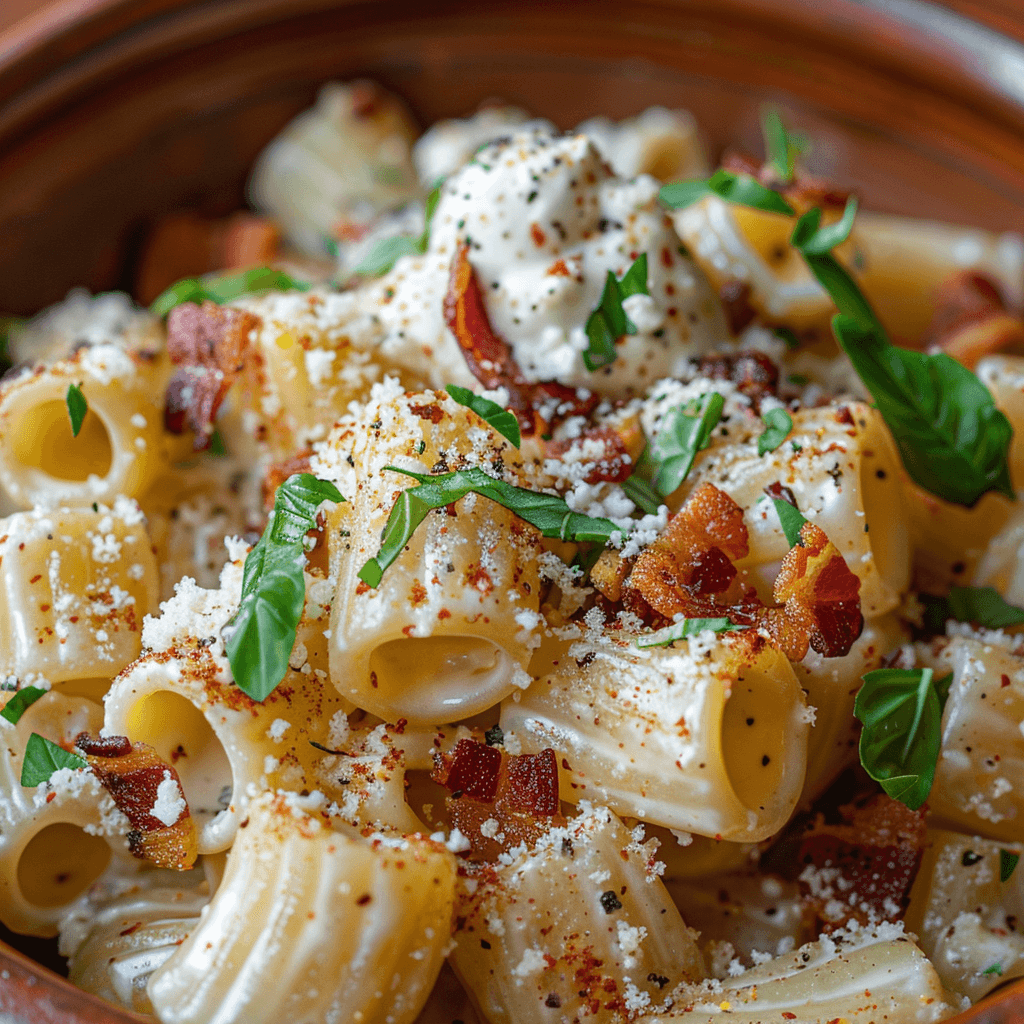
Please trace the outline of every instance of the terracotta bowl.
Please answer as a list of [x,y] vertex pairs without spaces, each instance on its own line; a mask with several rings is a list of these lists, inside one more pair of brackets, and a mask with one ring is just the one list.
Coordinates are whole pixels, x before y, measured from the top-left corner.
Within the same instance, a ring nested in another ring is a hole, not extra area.
[[[857,190],[867,207],[1001,229],[1024,222],[1024,47],[979,32],[956,16],[916,1],[786,0],[432,0],[77,0],[53,6],[0,38],[0,312],[31,313],[82,283],[96,290],[127,286],[140,241],[156,217],[181,208],[219,216],[240,207],[246,173],[260,148],[333,77],[372,76],[404,96],[425,125],[439,117],[465,114],[484,98],[505,96],[566,127],[597,113],[623,117],[657,103],[693,110],[716,150],[730,143],[759,151],[758,106],[769,98],[816,138],[815,167]],[[70,987],[65,981],[0,943],[0,1024],[76,1024],[138,1020]],[[1017,984],[957,1020],[990,1024],[1024,1021],[1024,986]]]

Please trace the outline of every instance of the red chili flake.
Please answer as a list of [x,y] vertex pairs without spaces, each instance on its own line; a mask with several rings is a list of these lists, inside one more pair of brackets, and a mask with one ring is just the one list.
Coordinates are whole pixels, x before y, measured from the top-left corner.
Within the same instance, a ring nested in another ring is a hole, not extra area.
[[410,410],[413,414],[434,424],[439,423],[444,417],[443,410],[437,405],[432,403],[425,405],[411,405]]
[[531,237],[534,243],[538,248],[543,246],[546,242],[546,235],[538,224],[535,222],[531,224],[530,229]]
[[1001,687],[1007,687],[1011,685],[1011,680],[1007,674],[1001,674]]
[[842,404],[836,411],[835,418],[838,423],[853,426],[854,424],[854,419],[848,406]]

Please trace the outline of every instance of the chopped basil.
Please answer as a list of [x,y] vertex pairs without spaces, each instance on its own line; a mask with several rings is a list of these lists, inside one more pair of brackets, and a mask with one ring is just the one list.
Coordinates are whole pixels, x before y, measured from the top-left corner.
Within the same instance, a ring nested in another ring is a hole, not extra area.
[[620,280],[609,270],[598,306],[592,311],[586,323],[585,330],[590,343],[583,353],[583,360],[588,370],[594,371],[614,362],[617,357],[616,343],[624,334],[637,334],[637,328],[627,317],[622,305],[624,299],[637,294],[649,294],[647,281],[648,266],[646,253],[641,253]]
[[662,205],[672,209],[684,208],[713,195],[734,204],[785,215],[794,215],[795,211],[781,195],[763,185],[750,175],[734,173],[719,168],[709,179],[694,179],[668,184],[662,187],[658,195]]
[[36,733],[32,733],[27,741],[20,782],[23,787],[34,787],[49,780],[56,771],[62,768],[83,769],[88,767],[86,760],[80,756],[65,749]]
[[305,601],[304,566],[304,539],[307,532],[315,527],[317,507],[325,500],[340,502],[345,500],[333,484],[306,473],[291,475],[277,488],[274,507],[262,536],[245,560],[239,609],[227,627],[226,650],[234,679],[239,688],[254,700],[264,701],[285,676]]
[[604,543],[622,530],[609,520],[572,512],[562,498],[525,489],[488,476],[482,469],[474,468],[437,475],[419,474],[390,465],[383,468],[411,477],[419,482],[419,486],[404,489],[393,507],[382,533],[381,545],[377,555],[366,562],[357,576],[371,587],[379,586],[383,573],[398,557],[416,530],[430,511],[444,507],[472,493],[491,499],[539,529],[544,537],[585,542]]
[[706,630],[710,630],[716,633],[746,629],[748,627],[732,623],[726,616],[721,618],[705,618],[683,619],[653,633],[638,637],[635,643],[640,648],[670,646],[674,641],[696,635]]
[[794,425],[791,416],[782,408],[776,407],[763,414],[762,418],[766,425],[766,429],[760,436],[758,440],[758,452],[761,456],[775,451],[785,440]]
[[662,503],[660,494],[650,481],[635,471],[621,485],[623,491],[630,500],[642,511],[647,514],[656,514]]
[[801,342],[797,335],[789,328],[781,327],[772,327],[772,332],[785,343],[787,350],[794,350],[800,347]]
[[807,520],[794,505],[782,498],[772,498],[782,528],[791,549],[799,543],[801,529]]
[[516,447],[520,447],[521,437],[519,424],[514,414],[493,401],[477,395],[469,389],[448,383],[446,390],[455,401],[476,413]]
[[1002,967],[1000,963],[994,963],[987,968],[981,973],[984,975],[991,975],[1002,976],[1003,972]]
[[682,483],[692,468],[697,452],[707,447],[713,430],[720,420],[724,405],[724,397],[716,392],[711,392],[695,402],[676,407],[664,417],[656,441],[650,448],[650,458],[653,464],[652,482],[659,495],[666,496],[674,492]]
[[188,278],[178,281],[163,292],[150,306],[150,312],[159,317],[164,317],[175,307],[185,302],[201,303],[207,300],[223,304],[244,295],[276,290],[309,290],[311,284],[296,279],[284,272],[269,267],[257,267],[235,274],[202,278]]
[[379,277],[390,271],[401,257],[409,255],[421,255],[426,252],[429,244],[431,224],[436,207],[439,200],[443,183],[443,179],[436,183],[425,200],[424,221],[424,228],[420,236],[396,235],[379,240],[367,255],[352,271],[353,275],[365,277]]
[[924,803],[932,786],[941,740],[941,718],[952,678],[952,673],[936,681],[930,668],[910,670],[888,668],[869,672],[863,678],[863,685],[856,697],[854,712],[863,725],[859,746],[861,764],[872,778],[881,784],[887,794],[915,811]]
[[28,686],[18,690],[0,711],[0,716],[13,724],[17,724],[26,709],[42,697],[48,691],[38,687]]
[[88,408],[86,399],[79,385],[70,384],[66,393],[66,403],[73,436],[78,437]]
[[767,106],[762,112],[762,133],[764,138],[767,164],[771,166],[782,183],[787,184],[793,181],[796,157],[808,150],[808,140],[803,134],[787,132],[777,108]]
[[894,346],[855,282],[829,250],[848,236],[856,206],[851,199],[841,222],[820,228],[820,210],[812,210],[799,219],[791,239],[816,278],[829,293],[839,312],[832,322],[834,334],[875,401],[895,439],[908,474],[925,489],[952,502],[972,507],[984,493],[992,489],[1014,499],[1008,468],[1008,451],[1013,430],[1004,414],[997,409],[989,391],[973,373],[945,354],[928,355]]
[[1000,882],[1005,883],[1009,880],[1017,866],[1020,859],[1020,854],[1015,852],[1004,849],[1000,849]]
[[973,587],[953,586],[946,598],[923,594],[919,595],[919,600],[925,606],[924,624],[929,633],[942,633],[947,618],[962,622],[972,622],[989,629],[997,629],[1024,624],[1024,609],[1007,603],[993,587]]
[[227,456],[228,452],[219,428],[215,428],[211,436],[209,452],[214,456],[221,457]]

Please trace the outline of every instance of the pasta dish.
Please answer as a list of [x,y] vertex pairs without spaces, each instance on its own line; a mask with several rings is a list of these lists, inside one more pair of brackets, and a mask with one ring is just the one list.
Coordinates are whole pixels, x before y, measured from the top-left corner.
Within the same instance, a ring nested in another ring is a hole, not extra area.
[[495,104],[419,134],[400,100],[370,83],[332,84],[261,153],[248,187],[254,212],[214,222],[183,214],[158,223],[141,254],[137,296],[79,293],[8,330],[9,370],[0,382],[0,923],[21,936],[56,937],[75,985],[166,1024],[707,1022],[931,1022],[953,1016],[1024,971],[1024,518],[1016,494],[1024,474],[1024,243],[1020,237],[863,211],[842,185],[812,175],[814,145],[766,109],[764,158],[728,152],[714,169],[690,115],[655,107],[620,124],[597,118],[566,134],[514,107]]

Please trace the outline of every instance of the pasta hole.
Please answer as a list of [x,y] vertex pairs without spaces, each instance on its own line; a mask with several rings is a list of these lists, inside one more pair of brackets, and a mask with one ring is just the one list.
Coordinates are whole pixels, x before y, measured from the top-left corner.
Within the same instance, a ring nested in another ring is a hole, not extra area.
[[772,805],[780,788],[785,767],[787,746],[784,737],[785,723],[778,714],[778,708],[788,705],[783,687],[766,675],[752,674],[733,685],[732,693],[726,704],[722,724],[722,748],[724,761],[729,780],[738,799],[747,807],[755,811]]
[[860,481],[867,537],[879,578],[896,590],[902,590],[906,584],[907,549],[909,542],[902,509],[902,485],[898,474],[887,462],[883,463],[878,459],[865,457],[861,462]]
[[15,461],[28,469],[35,469],[55,479],[67,481],[84,482],[92,475],[102,478],[107,477],[112,465],[112,446],[107,430],[100,416],[91,409],[86,414],[78,437],[73,436],[66,402],[59,400],[51,400],[40,403],[14,421],[9,444]]
[[401,707],[403,714],[411,720],[452,721],[484,709],[500,700],[515,668],[513,661],[500,647],[483,638],[463,636],[441,636],[392,640],[377,647],[370,657],[371,680],[375,683],[378,700]]
[[20,857],[17,869],[18,885],[25,900],[36,907],[56,907],[71,902],[102,874],[111,856],[110,848],[104,839],[85,833],[81,827],[66,823],[57,823],[45,827],[30,840]]
[[158,691],[145,696],[132,707],[127,720],[128,733],[131,739],[149,744],[177,771],[193,819],[199,829],[227,807],[230,800],[233,778],[229,760],[222,744],[200,710],[184,697],[169,691]]
[[68,697],[84,697],[101,704],[103,699],[109,690],[112,682],[111,678],[93,677],[62,681],[54,684],[54,690]]

